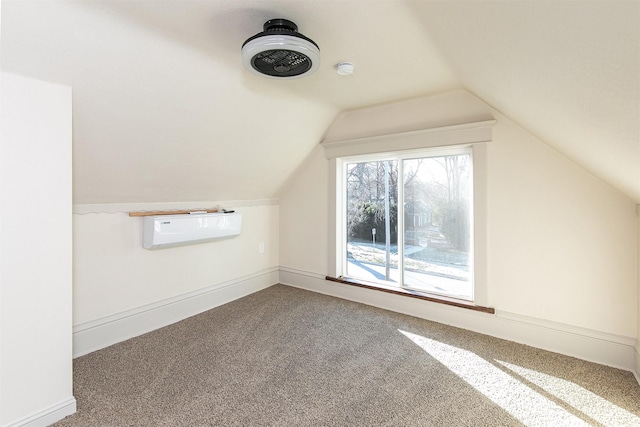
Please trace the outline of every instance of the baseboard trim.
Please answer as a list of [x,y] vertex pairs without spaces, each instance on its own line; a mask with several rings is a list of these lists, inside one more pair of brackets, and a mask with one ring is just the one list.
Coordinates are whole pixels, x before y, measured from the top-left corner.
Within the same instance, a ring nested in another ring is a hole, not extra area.
[[73,358],[78,357],[179,321],[277,284],[279,279],[279,268],[271,268],[262,271],[164,300],[77,325],[73,329]]
[[317,279],[322,280],[324,281],[326,277],[326,274],[317,273],[309,272],[304,270],[288,267],[280,266],[279,271],[280,269],[280,272],[290,273],[295,275],[299,275],[303,276]]
[[325,280],[320,274],[284,267],[280,268],[280,283],[291,286],[370,305],[389,310],[461,328],[590,361],[634,372],[638,375],[640,371],[640,356],[636,350],[634,338],[597,331],[497,310],[495,315],[489,315],[451,306],[384,293]]
[[590,338],[622,345],[629,347],[634,347],[635,343],[635,338],[614,334],[599,331],[551,321],[504,311],[498,310],[496,313],[497,317],[504,319],[527,324],[538,327],[560,331],[564,333],[585,336]]
[[46,427],[76,412],[77,405],[75,397],[70,397],[70,398],[35,413],[22,418],[9,424],[5,425],[5,427]]

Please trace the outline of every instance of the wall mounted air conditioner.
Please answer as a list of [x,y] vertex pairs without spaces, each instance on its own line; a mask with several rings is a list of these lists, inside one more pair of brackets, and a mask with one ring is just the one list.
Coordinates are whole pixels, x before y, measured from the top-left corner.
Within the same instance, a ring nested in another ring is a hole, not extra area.
[[206,242],[241,234],[242,214],[234,212],[235,213],[205,213],[150,216],[143,218],[143,248],[148,249],[157,249]]

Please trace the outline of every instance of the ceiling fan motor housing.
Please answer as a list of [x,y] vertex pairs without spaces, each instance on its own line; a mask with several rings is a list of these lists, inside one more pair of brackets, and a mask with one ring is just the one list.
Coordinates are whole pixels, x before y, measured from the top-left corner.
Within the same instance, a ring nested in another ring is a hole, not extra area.
[[242,56],[245,67],[255,73],[274,78],[297,78],[315,72],[319,66],[320,60],[320,53],[318,45],[312,40],[298,32],[297,24],[285,19],[271,19],[265,23],[262,32],[246,40],[242,47]]

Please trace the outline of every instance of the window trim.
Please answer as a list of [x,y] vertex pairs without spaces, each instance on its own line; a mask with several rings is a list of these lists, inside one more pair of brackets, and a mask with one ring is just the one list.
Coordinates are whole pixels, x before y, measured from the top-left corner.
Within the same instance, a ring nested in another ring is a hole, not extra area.
[[[343,217],[345,204],[343,186],[343,157],[354,158],[361,156],[374,160],[378,157],[382,159],[387,158],[391,155],[409,155],[413,152],[442,148],[447,151],[453,148],[471,148],[473,167],[473,250],[474,255],[473,266],[473,301],[464,301],[460,304],[487,308],[490,302],[487,278],[487,144],[492,138],[492,127],[496,120],[472,123],[357,139],[324,143],[325,153],[330,162],[329,189],[330,196],[329,205],[330,212],[329,225],[330,229],[329,248],[329,277],[347,283],[351,281],[342,279],[343,262],[341,245],[345,234]],[[442,300],[445,304],[452,298],[428,294],[428,300]]]

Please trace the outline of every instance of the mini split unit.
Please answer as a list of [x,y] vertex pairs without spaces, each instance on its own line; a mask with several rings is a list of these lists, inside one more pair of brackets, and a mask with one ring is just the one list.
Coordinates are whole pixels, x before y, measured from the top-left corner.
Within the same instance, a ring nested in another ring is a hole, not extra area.
[[272,78],[289,79],[303,77],[316,71],[320,63],[320,51],[318,46],[314,41],[299,33],[297,24],[285,19],[272,19],[264,23],[264,31],[246,40],[242,47],[242,57],[244,66],[251,72]]
[[242,215],[238,213],[197,213],[174,215],[146,216],[143,221],[143,248],[151,250],[213,241],[238,235],[240,234],[242,225]]

